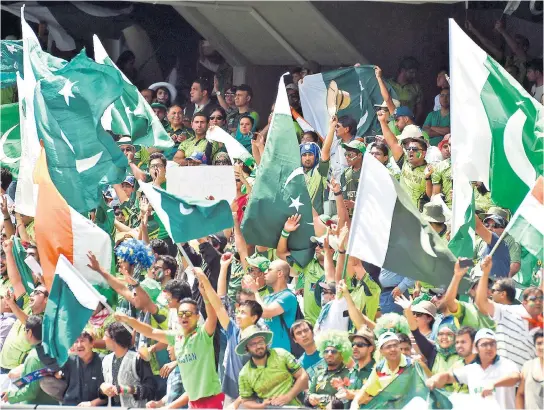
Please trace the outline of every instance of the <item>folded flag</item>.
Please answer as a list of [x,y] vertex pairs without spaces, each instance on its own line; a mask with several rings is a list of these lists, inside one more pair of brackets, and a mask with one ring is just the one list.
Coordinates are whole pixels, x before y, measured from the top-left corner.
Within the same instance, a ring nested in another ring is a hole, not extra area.
[[[403,276],[435,285],[437,287],[447,287],[451,280],[456,259],[449,250],[446,243],[422,217],[419,211],[412,203],[408,194],[382,164],[367,152],[364,156],[348,245],[348,254],[355,257]],[[468,289],[468,282],[462,281],[462,290]]]
[[175,243],[180,243],[195,239],[201,238],[228,228],[233,226],[232,212],[229,203],[225,200],[200,200],[188,198],[180,198],[162,189],[156,187],[149,183],[139,182],[141,190],[143,192],[170,236]]
[[276,248],[280,236],[284,225],[288,217],[296,213],[302,216],[299,229],[294,232],[289,236],[288,245],[292,258],[302,267],[307,265],[314,255],[314,247],[309,238],[315,234],[312,222],[312,205],[308,191],[300,158],[298,143],[289,105],[283,75],[279,83],[278,92],[264,153],[257,171],[255,181],[244,216],[241,227],[245,239],[250,244]]
[[223,143],[231,160],[238,159],[246,158],[252,154],[238,141],[233,137],[221,128],[216,126],[208,130],[206,136],[206,140],[213,141]]
[[35,287],[34,281],[31,270],[25,262],[27,256],[26,250],[23,246],[21,240],[17,236],[12,236],[13,245],[12,252],[18,270],[21,278],[21,280],[27,294],[27,296],[31,294]]
[[55,358],[61,367],[68,359],[70,348],[80,335],[99,303],[104,302],[105,298],[96,291],[62,253],[58,259],[53,282],[49,295],[44,315],[42,341],[45,353],[51,357]]
[[13,104],[5,104],[0,106],[0,131],[1,135],[0,142],[0,162],[1,166],[9,169],[15,178],[18,176],[19,166],[21,155],[21,132],[19,112],[19,103]]
[[160,149],[170,148],[174,146],[174,142],[169,136],[149,105],[138,90],[124,74],[115,64],[108,55],[98,37],[94,34],[93,38],[95,62],[115,68],[120,74],[122,78],[123,88],[122,95],[109,106],[104,113],[101,120],[102,124],[106,130],[110,130],[117,135],[131,136],[133,144],[148,147],[154,147]]
[[535,184],[510,220],[504,232],[509,234],[522,246],[533,255],[542,260],[544,260],[544,199],[544,177],[540,176],[537,180]]
[[34,179],[39,188],[36,216],[34,222],[36,242],[40,244],[38,248],[46,288],[51,289],[55,270],[60,254],[64,255],[91,284],[96,285],[107,286],[107,282],[97,273],[87,267],[88,261],[87,255],[88,251],[92,251],[102,266],[107,268],[111,266],[112,260],[112,247],[109,235],[88,219],[84,217],[72,208],[61,195],[53,183],[49,175],[45,151],[43,149],[35,168]]

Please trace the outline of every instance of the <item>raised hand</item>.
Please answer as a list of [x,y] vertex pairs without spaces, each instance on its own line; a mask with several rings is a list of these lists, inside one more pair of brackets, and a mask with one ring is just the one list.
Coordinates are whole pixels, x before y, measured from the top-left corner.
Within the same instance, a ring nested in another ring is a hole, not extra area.
[[301,215],[299,214],[294,214],[288,218],[284,225],[284,230],[287,232],[293,232],[297,230],[299,228],[300,224]]
[[409,309],[412,303],[412,299],[411,298],[409,299],[404,296],[405,295],[400,295],[395,298],[395,303],[403,308],[403,310]]

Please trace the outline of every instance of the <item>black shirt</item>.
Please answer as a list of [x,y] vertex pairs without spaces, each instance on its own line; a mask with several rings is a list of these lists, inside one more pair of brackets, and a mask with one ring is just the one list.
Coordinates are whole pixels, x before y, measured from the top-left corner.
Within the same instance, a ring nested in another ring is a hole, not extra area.
[[98,353],[94,352],[90,362],[86,364],[77,356],[70,356],[68,360],[63,367],[63,373],[68,385],[63,400],[63,405],[77,406],[79,403],[94,400],[99,397],[98,391],[100,386],[104,381],[102,370],[102,362]]

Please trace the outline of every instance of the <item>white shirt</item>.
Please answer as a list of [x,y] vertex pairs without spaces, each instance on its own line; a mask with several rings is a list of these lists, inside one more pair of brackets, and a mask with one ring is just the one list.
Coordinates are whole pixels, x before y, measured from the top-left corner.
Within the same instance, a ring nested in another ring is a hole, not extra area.
[[[348,166],[347,162],[345,158],[345,149],[341,145],[343,141],[339,138],[335,138],[332,143],[331,148],[329,179],[330,181],[330,176],[334,177],[337,183],[340,183],[340,177],[342,173]],[[329,199],[335,200],[334,194],[331,190],[329,194]]]
[[349,316],[344,316],[344,312],[348,312],[348,307],[347,302],[345,298],[335,299],[328,303],[323,308],[329,304],[330,306],[327,316],[320,322],[316,323],[314,331],[316,336],[321,332],[327,330],[333,330],[348,331],[349,320]]
[[538,87],[534,83],[531,89],[531,94],[538,102],[543,103],[544,84]]
[[[479,362],[476,362],[454,370],[453,373],[458,382],[467,385],[469,390],[469,394],[480,396],[482,389],[503,376],[519,371],[517,365],[513,362],[503,357],[497,356],[496,361],[484,370]],[[516,387],[497,387],[490,397],[495,399],[502,409],[515,409],[515,403]]]
[[529,331],[529,322],[522,317],[530,318],[530,316],[522,305],[508,305],[498,304],[493,302],[494,308],[494,314],[492,319],[496,322],[497,354],[514,362],[520,371],[524,363],[535,357],[535,351],[532,337]]

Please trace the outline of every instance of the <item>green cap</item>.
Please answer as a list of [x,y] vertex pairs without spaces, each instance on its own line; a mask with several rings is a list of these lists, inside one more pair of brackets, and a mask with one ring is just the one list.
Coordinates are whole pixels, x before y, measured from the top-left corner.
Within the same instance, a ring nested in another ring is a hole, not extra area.
[[365,146],[364,142],[360,141],[361,140],[354,139],[347,144],[343,143],[341,144],[344,149],[355,150],[357,150],[364,154],[366,150],[366,146]]
[[143,290],[148,294],[153,303],[156,303],[158,297],[162,291],[160,283],[155,280],[148,277],[146,277],[142,282],[141,280],[140,285]]
[[258,256],[252,257],[247,257],[246,260],[250,266],[257,267],[260,271],[265,272],[267,271],[271,262],[270,260],[265,257],[257,255]]
[[241,152],[237,155],[232,157],[234,160],[238,160],[242,161],[245,165],[251,169],[253,169],[256,163],[255,159],[254,158],[249,152],[245,151],[246,152]]
[[151,104],[151,108],[157,108],[164,109],[166,112],[167,108],[164,104],[156,102]]
[[256,325],[253,325],[248,327],[241,332],[241,339],[238,345],[236,346],[235,351],[238,355],[243,356],[247,354],[246,348],[249,341],[254,338],[259,337],[263,337],[265,340],[265,342],[268,346],[271,342],[273,337],[273,333],[269,331],[264,331],[259,329]]

